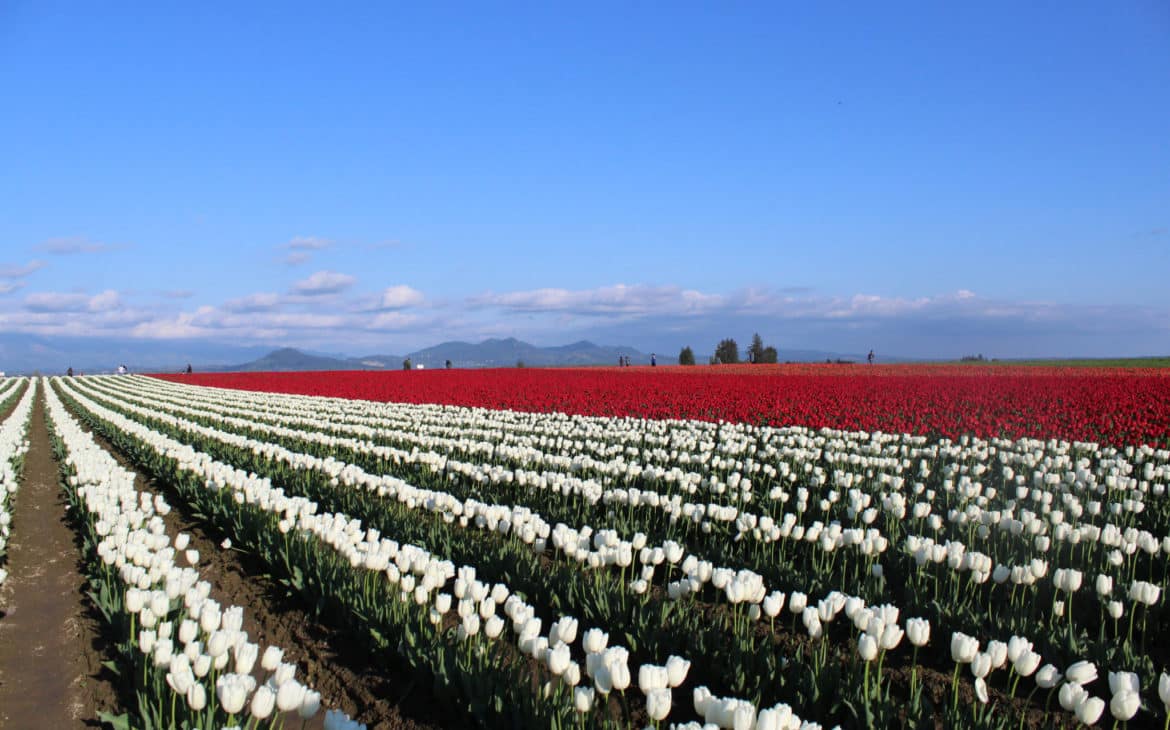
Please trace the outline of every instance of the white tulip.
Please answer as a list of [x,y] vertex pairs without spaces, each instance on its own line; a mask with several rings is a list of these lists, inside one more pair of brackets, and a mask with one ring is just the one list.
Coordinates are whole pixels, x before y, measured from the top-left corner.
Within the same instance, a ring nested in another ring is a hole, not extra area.
[[298,709],[303,703],[307,688],[294,679],[288,679],[279,685],[276,694],[276,707],[281,712],[287,712]]
[[[252,717],[260,720],[265,719],[272,713],[275,703],[276,698],[271,688],[267,685],[262,685],[257,689],[253,695],[250,707],[250,712]],[[228,708],[225,702],[225,710]]]
[[670,712],[672,699],[670,690],[664,688],[653,690],[646,694],[646,705],[647,713],[654,721],[662,721]]
[[1089,661],[1082,660],[1077,662],[1070,666],[1065,670],[1065,676],[1068,682],[1078,685],[1082,685],[1090,683],[1097,679],[1098,673],[1095,664]]
[[573,689],[574,709],[579,713],[586,713],[592,708],[594,700],[594,690],[590,688],[577,687]]
[[906,631],[909,640],[912,645],[918,647],[924,646],[929,642],[930,632],[930,624],[928,620],[923,618],[911,618],[907,620]]
[[320,707],[321,697],[319,693],[311,689],[306,689],[300,706],[297,710],[298,716],[305,720],[312,718],[318,711]]
[[1075,707],[1075,713],[1078,720],[1086,725],[1092,726],[1099,720],[1105,708],[1105,701],[1096,697],[1086,697]]
[[1132,719],[1140,708],[1140,698],[1137,692],[1129,689],[1122,689],[1121,691],[1113,695],[1109,705],[1111,713],[1116,720],[1125,721]]
[[669,687],[674,688],[680,687],[684,682],[691,666],[691,662],[684,658],[671,655],[666,662],[666,666]]

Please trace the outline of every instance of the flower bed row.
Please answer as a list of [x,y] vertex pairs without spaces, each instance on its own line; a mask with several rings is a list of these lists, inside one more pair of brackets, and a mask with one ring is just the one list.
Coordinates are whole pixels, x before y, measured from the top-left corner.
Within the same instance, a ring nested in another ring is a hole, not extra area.
[[[121,467],[68,413],[51,386],[44,395],[52,442],[75,519],[83,537],[83,550],[91,598],[116,637],[114,669],[131,688],[135,703],[122,716],[102,718],[118,727],[151,728],[218,728],[239,723],[251,726],[262,721],[270,727],[282,727],[287,717],[299,722],[318,713],[321,696],[297,680],[295,665],[282,662],[283,650],[273,645],[262,650],[243,629],[243,608],[221,605],[209,597],[211,585],[199,578],[197,552],[187,548],[188,535],[168,536],[162,518],[171,510],[164,497],[135,489],[135,474]],[[326,718],[326,728],[365,728],[330,710]]]

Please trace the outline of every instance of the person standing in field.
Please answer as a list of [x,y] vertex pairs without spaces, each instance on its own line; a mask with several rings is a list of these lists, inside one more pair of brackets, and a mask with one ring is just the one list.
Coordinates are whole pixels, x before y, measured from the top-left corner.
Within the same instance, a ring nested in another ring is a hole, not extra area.
[[652,367],[656,366],[656,357],[655,353],[652,353],[650,358]]
[[871,349],[868,354],[867,359],[869,365],[873,365],[875,359],[875,355],[873,350]]

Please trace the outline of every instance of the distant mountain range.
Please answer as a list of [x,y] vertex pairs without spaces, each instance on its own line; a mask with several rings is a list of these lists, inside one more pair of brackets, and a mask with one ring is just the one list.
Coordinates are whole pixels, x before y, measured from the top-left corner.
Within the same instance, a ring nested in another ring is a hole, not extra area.
[[[484,340],[478,343],[451,341],[406,354],[374,354],[359,357],[289,348],[274,349],[270,346],[221,344],[202,340],[150,340],[73,337],[48,337],[9,333],[0,335],[0,370],[10,374],[63,373],[68,368],[87,373],[113,372],[119,364],[126,364],[132,372],[178,371],[190,364],[199,371],[400,370],[405,359],[429,369],[442,368],[449,359],[455,368],[514,367],[521,362],[532,367],[616,365],[620,356],[628,356],[633,365],[649,365],[650,353],[629,346],[601,345],[585,340],[561,346],[542,347],[513,338]],[[827,359],[864,360],[862,355],[809,350],[779,350],[780,362],[823,362]],[[677,352],[657,354],[658,364],[667,365],[677,363]],[[708,362],[708,355],[696,352],[696,360],[701,364]],[[882,358],[882,362],[896,362],[893,358]]]
[[[306,353],[292,348],[278,349],[252,361],[235,365],[206,368],[213,370],[254,372],[325,370],[395,370],[401,368],[408,357],[412,365],[430,369],[443,368],[449,360],[455,368],[515,367],[520,363],[533,367],[573,366],[617,364],[620,356],[628,356],[632,364],[649,364],[650,355],[631,347],[606,346],[584,341],[562,346],[540,347],[514,338],[485,340],[479,343],[456,341],[447,342],[404,355],[371,355],[359,357],[340,357]],[[657,355],[657,361],[664,365],[677,363],[676,357]]]

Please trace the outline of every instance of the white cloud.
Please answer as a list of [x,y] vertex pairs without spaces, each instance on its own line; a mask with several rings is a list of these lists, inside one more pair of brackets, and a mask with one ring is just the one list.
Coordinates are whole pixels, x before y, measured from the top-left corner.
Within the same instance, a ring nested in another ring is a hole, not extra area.
[[74,236],[70,237],[59,237],[47,239],[33,248],[55,255],[93,254],[110,252],[124,249],[128,246],[111,244],[91,240],[83,236]]
[[0,296],[6,295],[18,290],[24,286],[24,282],[0,282]]
[[0,278],[7,279],[19,279],[24,278],[34,272],[44,268],[46,264],[42,261],[38,260],[33,260],[22,266],[4,266],[0,267]]
[[192,324],[198,313],[182,313],[176,316],[156,319],[151,321],[141,323],[133,328],[129,333],[132,337],[147,339],[187,339],[202,338],[214,333],[210,332],[206,329]]
[[282,261],[285,265],[292,266],[297,266],[311,260],[312,256],[308,251],[293,251],[284,256]]
[[[1109,352],[1118,352],[1119,342],[1132,342],[1124,352],[1134,353],[1151,347],[1170,332],[1170,312],[1148,308],[1080,305],[984,298],[967,289],[925,296],[892,296],[867,292],[831,297],[806,289],[758,288],[718,293],[685,287],[617,284],[589,289],[546,288],[486,294],[441,304],[405,283],[366,293],[345,291],[357,282],[353,276],[320,270],[297,283],[289,293],[259,292],[180,312],[181,303],[150,296],[151,307],[134,307],[132,292],[31,292],[20,298],[0,298],[0,331],[87,336],[106,335],[165,340],[180,338],[240,340],[354,351],[405,351],[447,339],[477,340],[489,336],[514,336],[547,345],[585,338],[610,344],[645,345],[646,351],[689,344],[700,348],[725,336],[745,337],[758,329],[768,341],[782,348],[818,347],[848,352],[873,347],[896,355],[949,354],[949,348],[968,348],[1007,355],[1005,342],[1019,342],[1015,350],[1033,353],[1068,342],[1069,352]],[[0,294],[12,292],[24,282],[0,280]]]
[[79,312],[104,313],[116,311],[124,308],[118,291],[106,290],[98,294],[91,296],[83,293],[73,292],[40,292],[30,293],[24,300],[24,310],[36,313],[56,313]]
[[318,237],[306,236],[296,236],[283,245],[284,248],[303,251],[321,250],[331,247],[334,242],[328,239]]
[[725,296],[672,286],[658,286],[617,284],[593,289],[579,290],[548,288],[499,294],[490,293],[471,298],[467,302],[474,307],[494,307],[516,312],[537,313],[561,312],[589,316],[644,316],[660,313],[683,314],[701,314],[725,307],[728,301]]
[[256,293],[247,296],[225,301],[222,306],[225,311],[243,313],[269,311],[275,309],[281,305],[282,299],[280,295],[273,293]]
[[24,300],[26,309],[35,312],[63,312],[82,311],[87,309],[90,297],[84,294],[78,293],[36,292],[28,295]]
[[416,315],[394,311],[377,314],[366,326],[367,329],[375,330],[398,331],[412,328],[420,323],[420,318]]
[[90,298],[87,304],[87,309],[92,312],[105,312],[115,310],[121,308],[122,303],[118,292],[111,290],[106,290]]
[[293,287],[294,292],[302,295],[309,296],[338,293],[348,288],[356,281],[355,277],[346,274],[325,270],[314,273],[307,278],[296,282]]
[[421,304],[424,300],[423,293],[407,285],[397,285],[386,288],[383,292],[381,298],[381,308],[386,309],[400,309]]

